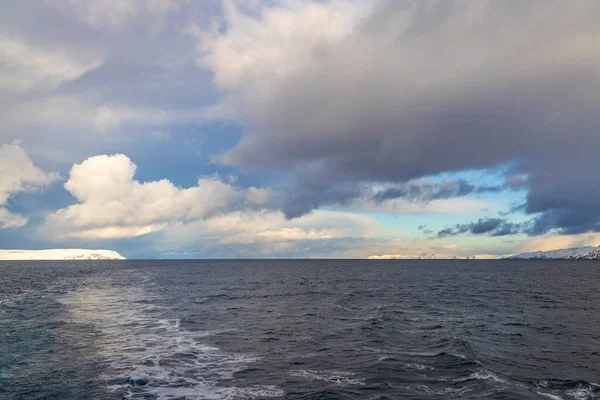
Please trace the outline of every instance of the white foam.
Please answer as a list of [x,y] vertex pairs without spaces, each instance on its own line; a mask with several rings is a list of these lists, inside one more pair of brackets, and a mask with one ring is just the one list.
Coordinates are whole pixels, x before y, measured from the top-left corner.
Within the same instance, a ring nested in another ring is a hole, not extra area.
[[256,386],[248,387],[220,386],[220,381],[233,379],[234,374],[259,358],[249,355],[222,352],[219,348],[202,343],[201,339],[214,333],[214,331],[194,332],[182,328],[180,319],[153,319],[152,314],[158,307],[150,303],[153,299],[143,290],[133,287],[126,290],[116,290],[107,285],[97,285],[83,290],[70,293],[60,301],[69,307],[73,319],[77,322],[92,324],[102,333],[98,346],[104,358],[109,361],[110,371],[107,376],[100,377],[109,382],[108,389],[130,399],[151,395],[159,399],[185,398],[189,400],[196,399],[243,399],[281,397],[285,395],[284,391],[274,386]]
[[[473,390],[469,387],[457,388],[448,387],[440,389],[436,389],[425,385],[418,385],[417,390],[423,391],[429,394],[442,395],[442,396],[453,395],[453,396],[458,395],[463,395]],[[412,389],[409,386],[408,389]]]
[[313,370],[296,370],[289,373],[292,376],[301,377],[308,380],[317,380],[335,384],[341,386],[359,385],[364,386],[365,384],[365,380],[360,378],[356,378],[354,373],[332,370],[319,371]]
[[[432,367],[417,363],[402,363],[399,361],[394,362],[397,363],[401,363],[404,369],[413,370],[423,371],[428,370],[433,370],[434,368]],[[396,360],[396,358],[392,356],[388,355],[378,357],[378,361],[383,361]]]
[[431,367],[416,363],[408,363],[403,366],[407,369],[413,369],[422,371],[425,370],[432,370],[433,368]]
[[563,398],[557,395],[554,395],[554,394],[537,391],[536,392],[536,393],[544,397],[546,397],[555,400],[563,400]]
[[471,380],[484,380],[496,382],[501,383],[506,383],[506,381],[502,379],[490,371],[481,368],[472,372],[468,377],[464,378],[456,379],[455,382],[463,382]]
[[595,399],[597,398],[596,395],[591,387],[578,387],[580,388],[571,389],[566,391],[567,395],[574,398],[578,400],[582,400]]

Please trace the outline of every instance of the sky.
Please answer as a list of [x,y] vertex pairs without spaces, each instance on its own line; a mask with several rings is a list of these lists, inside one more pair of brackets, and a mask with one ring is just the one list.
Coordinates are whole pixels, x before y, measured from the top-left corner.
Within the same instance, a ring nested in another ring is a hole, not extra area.
[[319,1],[273,0],[38,0],[0,3],[0,249],[95,248],[113,249],[130,258],[264,258],[303,257],[352,258],[387,254],[412,257],[429,252],[444,255],[498,255],[600,244],[600,3],[596,0],[443,0],[323,0]]

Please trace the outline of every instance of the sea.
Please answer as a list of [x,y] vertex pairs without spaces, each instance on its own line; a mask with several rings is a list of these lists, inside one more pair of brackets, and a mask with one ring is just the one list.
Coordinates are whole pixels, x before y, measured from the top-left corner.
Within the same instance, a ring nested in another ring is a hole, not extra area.
[[0,262],[0,399],[444,399],[600,399],[600,265],[599,261],[471,260],[339,260],[131,261],[50,261]]

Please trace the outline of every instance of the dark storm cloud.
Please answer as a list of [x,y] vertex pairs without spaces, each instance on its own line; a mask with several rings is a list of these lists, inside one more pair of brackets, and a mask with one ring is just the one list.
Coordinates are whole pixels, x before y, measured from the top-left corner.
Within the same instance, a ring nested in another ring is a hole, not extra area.
[[518,191],[527,188],[528,183],[527,176],[520,174],[513,174],[511,175],[506,175],[503,184],[490,186],[482,186],[476,187],[475,192],[483,194],[486,193],[498,193],[507,190],[514,191]]
[[299,217],[308,213],[314,209],[333,204],[344,205],[359,197],[364,193],[361,186],[353,183],[332,185],[325,176],[326,170],[320,173],[318,168],[312,168],[312,173],[306,172],[297,176],[295,182],[290,187],[289,191],[282,196],[281,203],[281,208],[286,218],[290,219]]
[[515,174],[511,175],[505,176],[504,187],[514,190],[518,190],[522,189],[527,188],[528,182],[527,177],[526,175],[518,174]]
[[463,179],[453,181],[445,181],[440,183],[430,182],[413,182],[400,186],[390,188],[377,192],[373,198],[376,202],[380,202],[391,199],[402,198],[412,201],[426,202],[433,200],[464,196],[474,192],[476,188]]
[[304,173],[297,175],[301,182],[297,181],[293,184],[283,198],[282,209],[288,219],[299,217],[308,213],[314,209],[331,205],[346,205],[360,197],[367,197],[378,203],[390,200],[401,199],[418,203],[426,203],[431,201],[466,196],[473,193],[497,192],[506,189],[502,186],[476,186],[471,184],[464,179],[438,182],[414,181],[380,190],[372,194],[372,190],[364,185],[351,182],[340,184],[332,185],[325,175],[315,170],[312,174]]
[[489,219],[481,219],[477,222],[471,225],[470,230],[473,234],[478,234],[487,233],[496,229],[503,221],[499,219],[491,218]]
[[314,209],[327,205],[336,204],[343,205],[347,204],[352,200],[360,196],[360,190],[354,187],[320,186],[315,185],[309,188],[303,187],[301,193],[292,191],[287,193],[283,199],[282,206],[282,210],[287,219],[297,218],[308,213]]
[[527,205],[528,204],[524,203],[523,204],[519,204],[511,207],[506,211],[500,211],[498,214],[503,217],[508,216],[515,213],[524,213]]
[[400,198],[411,201],[424,203],[434,200],[438,200],[464,196],[474,193],[494,193],[502,191],[507,188],[501,185],[493,186],[476,186],[468,182],[464,179],[459,179],[454,181],[430,182],[416,181],[418,182],[409,182],[405,184],[396,186],[379,191],[373,196],[373,200],[379,203],[387,200]]
[[519,233],[523,231],[523,226],[519,224],[507,222],[507,219],[493,218],[481,218],[477,221],[464,224],[458,224],[452,227],[449,227],[439,231],[436,235],[440,238],[468,233],[475,235],[479,235],[486,234],[492,236],[505,236]]
[[526,223],[522,224],[516,223],[512,223],[504,221],[497,229],[493,231],[492,236],[505,236],[510,235],[517,234],[522,232],[529,233],[527,226],[530,224]]
[[[208,48],[208,62],[222,88],[248,113],[248,131],[236,147],[221,158],[227,164],[247,167],[288,170],[302,175],[302,165],[318,163],[326,169],[322,183],[330,191],[367,182],[402,183],[443,172],[494,168],[505,163],[516,163],[503,188],[529,189],[526,212],[539,217],[539,232],[551,229],[596,229],[600,208],[596,188],[600,186],[600,166],[600,116],[600,51],[598,47],[600,1],[464,1],[383,1],[344,38],[319,42],[312,36],[301,42],[264,43],[262,37],[277,37],[279,27],[262,20],[264,30],[251,42],[236,42],[236,37],[244,37],[246,26],[230,19],[217,43],[232,50],[226,58],[209,58],[216,50]],[[293,201],[296,209],[307,211],[321,204],[312,197],[299,196]],[[410,188],[402,187],[377,194],[377,199],[413,196]],[[267,47],[276,55],[268,62],[251,58]],[[561,192],[566,182],[575,179],[579,185],[575,191]],[[556,190],[569,197],[568,205],[554,200]],[[275,66],[277,62],[294,64],[293,74]],[[501,191],[503,187],[487,187],[479,192]],[[318,31],[319,23],[310,25]]]

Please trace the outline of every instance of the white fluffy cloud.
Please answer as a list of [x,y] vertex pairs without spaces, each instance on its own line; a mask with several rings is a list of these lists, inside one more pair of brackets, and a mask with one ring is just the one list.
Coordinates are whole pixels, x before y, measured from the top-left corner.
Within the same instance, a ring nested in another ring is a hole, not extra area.
[[37,168],[24,150],[16,142],[11,144],[6,144],[0,147],[0,228],[19,227],[24,225],[29,221],[25,217],[12,213],[5,207],[11,196],[24,192],[33,192],[50,184],[58,179],[58,175],[53,173],[48,174]]
[[141,182],[134,179],[137,166],[124,154],[94,156],[73,166],[64,188],[78,200],[78,204],[61,209],[49,216],[48,221],[50,226],[58,228],[66,236],[97,238],[112,238],[138,236],[163,229],[169,224],[179,221],[188,222],[239,209],[259,209],[269,206],[270,197],[268,189],[251,187],[246,189],[240,188],[215,176],[205,176],[198,179],[197,185],[189,188],[179,188],[168,180]]

